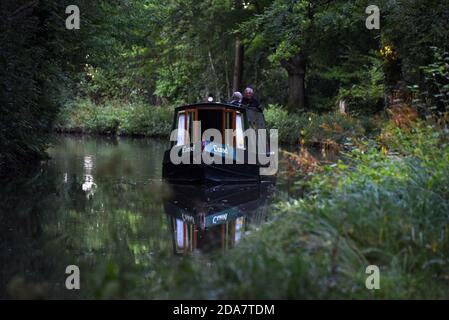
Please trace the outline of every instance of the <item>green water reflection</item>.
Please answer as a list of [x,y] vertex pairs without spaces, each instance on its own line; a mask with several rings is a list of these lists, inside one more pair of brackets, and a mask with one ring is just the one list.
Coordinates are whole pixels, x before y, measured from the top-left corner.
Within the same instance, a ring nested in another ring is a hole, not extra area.
[[[119,278],[122,284],[120,297],[129,297],[125,284],[131,278],[145,277],[151,266],[162,262],[168,265],[172,259],[180,259],[179,254],[230,248],[234,246],[250,223],[261,223],[265,218],[267,199],[251,188],[243,190],[234,190],[232,194],[247,194],[250,198],[235,204],[223,194],[214,197],[207,193],[202,197],[194,189],[190,204],[179,200],[186,191],[176,191],[161,182],[161,168],[163,152],[168,146],[167,142],[150,139],[116,139],[70,136],[59,136],[50,150],[51,160],[30,177],[13,179],[3,184],[0,194],[0,298],[90,298],[101,297],[103,292],[114,288],[104,288],[110,283],[109,278]],[[65,289],[65,268],[69,265],[80,266],[82,291],[70,291]],[[126,269],[117,270],[113,261],[132,268],[138,265],[143,274],[136,274]],[[194,221],[190,215],[203,214],[203,221]],[[216,226],[206,226],[204,221],[219,221]]]

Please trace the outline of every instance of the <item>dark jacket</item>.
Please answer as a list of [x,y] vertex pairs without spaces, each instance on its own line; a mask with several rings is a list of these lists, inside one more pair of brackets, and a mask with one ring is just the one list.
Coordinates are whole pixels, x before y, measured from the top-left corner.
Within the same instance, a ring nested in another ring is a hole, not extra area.
[[241,105],[241,101],[239,100],[233,100],[229,103],[235,105],[236,106],[240,106]]
[[242,100],[241,104],[243,105],[247,105],[245,106],[250,107],[258,109],[261,111],[263,110],[258,100],[254,98],[250,99],[244,97]]

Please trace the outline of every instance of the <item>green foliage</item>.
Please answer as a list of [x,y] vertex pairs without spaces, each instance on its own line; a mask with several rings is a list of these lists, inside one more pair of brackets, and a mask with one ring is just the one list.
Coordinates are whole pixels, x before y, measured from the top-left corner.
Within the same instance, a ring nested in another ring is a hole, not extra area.
[[66,30],[64,20],[65,8],[73,2],[52,0],[47,1],[5,0],[0,3],[0,41],[1,45],[0,56],[0,104],[2,112],[0,119],[0,176],[32,165],[44,158],[51,128],[59,107],[68,97],[72,98],[79,76],[80,66],[86,54],[87,44],[84,40],[88,37],[94,17],[102,17],[95,7],[86,9],[90,1],[77,1],[83,16],[83,28],[76,32]]
[[393,46],[397,52],[403,79],[409,83],[419,83],[421,79],[419,67],[431,63],[433,57],[431,48],[436,46],[448,51],[449,37],[449,28],[447,28],[447,22],[449,18],[449,12],[446,1],[396,0],[398,1],[382,1],[381,6],[384,20],[382,30],[383,40],[384,44]]
[[365,130],[360,120],[356,118],[338,113],[334,113],[316,114],[312,113],[296,114],[289,114],[284,108],[274,105],[270,105],[264,112],[268,128],[274,129],[278,129],[279,141],[286,144],[296,144],[303,142],[306,144],[323,144],[331,142],[342,144],[349,138],[355,139],[360,138],[365,134]]
[[426,66],[420,68],[424,76],[424,82],[421,89],[417,84],[409,88],[415,94],[416,98],[414,102],[422,112],[428,115],[435,115],[440,117],[446,113],[446,118],[449,110],[449,52],[445,51],[436,47],[432,47],[433,53],[433,62]]
[[[350,66],[346,65],[346,70],[340,70],[341,73],[337,73],[335,79],[340,78],[342,85],[338,92],[337,99],[346,101],[348,110],[354,113],[363,114],[371,114],[379,111],[383,109],[384,105],[383,96],[384,98],[384,79],[382,67],[382,62],[379,58],[373,57],[363,57],[358,63],[368,63],[361,68],[353,70]],[[348,79],[341,79],[341,74],[345,75]]]
[[270,129],[277,129],[279,142],[283,143],[294,144],[299,142],[301,134],[302,118],[295,114],[290,116],[286,109],[276,105],[271,105],[264,110],[264,114],[267,128]]
[[94,101],[99,103],[108,100],[120,100],[128,102],[144,99],[150,102],[156,102],[153,95],[155,87],[156,75],[154,71],[158,62],[159,57],[155,46],[159,38],[165,15],[165,7],[153,1],[120,1],[111,2],[102,0],[99,6],[101,13],[91,36],[87,41],[90,47],[89,53],[86,57],[84,63],[84,77],[80,82],[78,94],[89,96]]
[[329,141],[334,141],[340,144],[344,143],[349,138],[355,139],[360,138],[364,135],[365,131],[358,119],[350,116],[334,112],[321,115],[309,115],[309,123],[305,127],[305,136],[306,140],[314,142]]
[[112,101],[98,105],[89,100],[79,100],[65,106],[62,110],[56,124],[56,129],[65,132],[95,133],[100,134],[113,134],[151,136],[169,136],[172,124],[173,114],[173,109],[169,107],[159,107],[149,106],[143,103],[132,103],[124,105],[122,102]]
[[[351,2],[345,1],[290,1],[281,0],[273,1],[265,9],[262,14],[256,15],[251,19],[241,25],[241,31],[249,40],[249,52],[256,49],[264,52],[264,58],[279,68],[281,64],[288,71],[291,67],[291,63],[295,57],[301,57],[306,63],[306,93],[309,111],[328,111],[334,108],[338,92],[340,88],[348,89],[352,86],[364,86],[368,78],[363,66],[371,64],[365,59],[361,61],[360,57],[370,55],[372,51],[377,49],[377,41],[372,41],[373,33],[368,31],[360,20],[360,13],[364,11],[368,4],[364,1]],[[367,107],[359,103],[366,101],[357,101],[352,105],[358,109],[376,107],[376,102],[367,101]],[[280,86],[279,92],[285,93],[287,86]],[[285,104],[285,100],[278,100],[273,103]],[[378,99],[377,91],[372,100]]]

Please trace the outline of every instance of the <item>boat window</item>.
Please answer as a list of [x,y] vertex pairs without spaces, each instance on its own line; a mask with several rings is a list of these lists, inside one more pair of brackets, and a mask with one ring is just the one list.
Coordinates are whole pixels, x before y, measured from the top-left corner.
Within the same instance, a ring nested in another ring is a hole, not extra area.
[[185,128],[185,114],[184,112],[180,112],[178,115],[178,125],[177,130],[178,128],[177,135],[177,146],[184,145],[185,143],[185,136],[184,132]]
[[201,123],[201,137],[203,136],[204,132],[208,129],[216,129],[220,131],[221,131],[223,118],[223,112],[222,110],[214,109],[208,109],[204,110],[199,110],[198,113],[198,119]]
[[237,112],[236,115],[236,147],[242,149],[244,149],[244,145],[243,128],[243,123],[242,114],[239,112]]
[[193,111],[188,111],[187,114],[187,130],[189,134],[189,138],[191,142],[193,138],[193,123],[195,119],[195,115]]
[[240,217],[235,220],[235,230],[234,243],[237,243],[241,238],[244,231],[244,225],[245,219],[244,217]]
[[189,243],[188,242],[187,231],[185,223],[180,219],[176,219],[176,233],[177,247],[180,248],[184,249],[184,248],[188,247]]
[[234,125],[233,124],[233,113],[228,111],[226,111],[225,114],[225,128],[223,129],[233,129]]

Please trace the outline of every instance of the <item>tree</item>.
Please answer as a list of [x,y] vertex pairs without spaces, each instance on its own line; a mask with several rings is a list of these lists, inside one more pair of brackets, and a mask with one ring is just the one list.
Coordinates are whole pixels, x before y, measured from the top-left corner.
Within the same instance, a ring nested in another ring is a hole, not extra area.
[[301,0],[297,1],[287,0],[275,0],[264,10],[263,14],[256,16],[241,27],[248,33],[254,29],[253,33],[260,33],[256,36],[261,38],[266,48],[272,52],[269,58],[273,63],[279,63],[286,71],[288,75],[288,89],[289,93],[288,106],[290,111],[306,108],[306,67],[309,56],[316,48],[318,41],[315,40],[319,30],[316,23],[317,16],[326,9],[331,1],[313,1]]
[[[83,18],[84,28],[75,32],[66,30],[64,19],[65,8],[71,2],[52,0],[46,1],[18,0],[3,0],[0,5],[0,26],[2,31],[0,35],[0,81],[2,88],[0,92],[0,103],[2,110],[0,121],[0,175],[13,172],[12,168],[22,168],[28,164],[35,163],[45,155],[49,133],[61,102],[66,98],[77,76],[82,69],[82,64],[86,55],[86,46],[84,41],[89,31],[90,24],[97,11],[92,7]],[[86,0],[77,2],[82,7],[90,2]]]
[[402,62],[400,66],[403,79],[410,83],[424,81],[424,75],[419,71],[419,67],[431,63],[433,59],[433,52],[431,48],[436,46],[449,52],[449,30],[448,26],[449,16],[449,9],[447,1],[428,0],[427,1],[417,0],[396,0],[394,1],[382,1],[381,7],[383,12],[382,41],[382,46],[389,46],[397,55],[398,60]]

